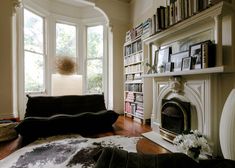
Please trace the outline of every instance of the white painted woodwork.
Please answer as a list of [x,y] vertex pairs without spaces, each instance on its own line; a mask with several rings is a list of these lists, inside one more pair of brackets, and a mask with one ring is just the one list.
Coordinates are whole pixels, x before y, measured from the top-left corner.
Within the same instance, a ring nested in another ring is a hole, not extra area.
[[[235,80],[234,78],[235,66],[232,46],[234,46],[234,40],[231,39],[234,37],[233,28],[234,17],[233,15],[234,9],[231,3],[221,2],[213,6],[174,25],[148,38],[143,40],[145,45],[150,46],[155,46],[156,48],[176,42],[210,30],[217,46],[216,62],[216,66],[210,68],[182,71],[162,73],[144,74],[143,77],[146,78],[153,79],[153,104],[151,118],[151,126],[155,134],[160,135],[159,128],[161,125],[161,107],[162,99],[169,99],[175,97],[191,103],[191,129],[197,129],[206,136],[213,150],[213,155],[221,155],[219,139],[219,125],[222,108],[228,94],[234,86]],[[153,133],[144,134],[147,138],[151,139],[157,143],[161,143],[158,138],[153,138]],[[144,55],[152,53],[150,51],[144,50]],[[226,128],[227,134],[229,133],[228,129],[232,130],[232,127]],[[172,144],[167,146],[171,148]],[[167,142],[162,144],[167,145]]]
[[220,128],[219,132],[220,138],[220,143],[223,155],[226,159],[230,159],[235,160],[235,142],[234,144],[235,134],[234,130],[235,126],[235,89],[233,89],[230,94],[226,101],[224,106],[223,109],[220,122]]

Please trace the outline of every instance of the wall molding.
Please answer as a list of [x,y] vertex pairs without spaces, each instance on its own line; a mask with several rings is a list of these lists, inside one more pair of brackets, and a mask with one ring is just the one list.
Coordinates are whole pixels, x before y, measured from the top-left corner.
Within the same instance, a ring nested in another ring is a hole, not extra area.
[[22,1],[20,0],[12,0],[12,14],[15,15],[17,10],[17,9],[22,7]]

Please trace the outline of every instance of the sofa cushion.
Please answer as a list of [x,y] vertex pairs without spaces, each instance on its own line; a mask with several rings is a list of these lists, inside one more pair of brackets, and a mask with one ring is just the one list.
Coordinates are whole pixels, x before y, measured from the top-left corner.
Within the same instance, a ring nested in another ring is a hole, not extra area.
[[50,117],[27,117],[19,124],[15,128],[18,133],[24,137],[33,138],[48,136],[59,134],[72,133],[85,133],[94,132],[106,130],[111,128],[113,123],[116,121],[119,115],[115,112],[111,110],[103,110],[95,113],[91,112],[87,112],[79,113],[75,115],[65,114],[60,114],[54,115]]
[[48,117],[52,116],[56,114],[72,114],[70,115],[78,114],[82,112],[97,112],[102,110],[106,110],[104,99],[104,95],[68,95],[64,96],[37,96],[35,97],[27,96],[28,98],[27,106],[26,110],[25,117]]
[[142,154],[129,152],[115,148],[111,148],[107,147],[102,150],[103,151],[97,154],[100,156],[95,156],[94,160],[98,159],[96,163],[95,168],[139,168],[137,167],[146,168],[200,168],[199,164],[192,159],[186,155],[182,153],[178,153],[154,154]]

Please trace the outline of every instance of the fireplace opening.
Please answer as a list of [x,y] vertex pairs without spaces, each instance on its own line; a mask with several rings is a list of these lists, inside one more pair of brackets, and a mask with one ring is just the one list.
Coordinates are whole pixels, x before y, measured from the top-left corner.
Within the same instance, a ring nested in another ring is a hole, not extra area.
[[191,124],[190,117],[191,119],[190,112],[190,104],[191,103],[182,101],[176,98],[173,98],[169,100],[168,99],[164,99],[162,100],[161,115],[161,120],[160,135],[165,139],[171,142],[172,142],[176,135],[183,133],[185,131],[191,130],[190,129],[190,122]]

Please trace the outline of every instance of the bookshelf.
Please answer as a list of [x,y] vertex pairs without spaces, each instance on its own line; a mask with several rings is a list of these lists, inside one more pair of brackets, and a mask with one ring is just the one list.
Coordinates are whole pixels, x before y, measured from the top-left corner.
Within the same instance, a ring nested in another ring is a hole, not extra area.
[[[142,123],[146,123],[150,119],[151,109],[150,105],[148,103],[144,102],[144,97],[146,88],[149,87],[147,80],[148,79],[143,79],[142,76],[144,72],[143,60],[144,60],[143,50],[143,46],[141,37],[141,33],[140,35],[135,36],[133,40],[132,39],[127,37],[128,41],[124,45],[123,49],[124,61],[124,89],[125,87],[124,94],[124,112],[125,116],[128,116],[134,119],[135,118],[140,119]],[[127,32],[128,37],[131,33],[133,39],[133,33]],[[140,27],[140,25],[136,28]]]

